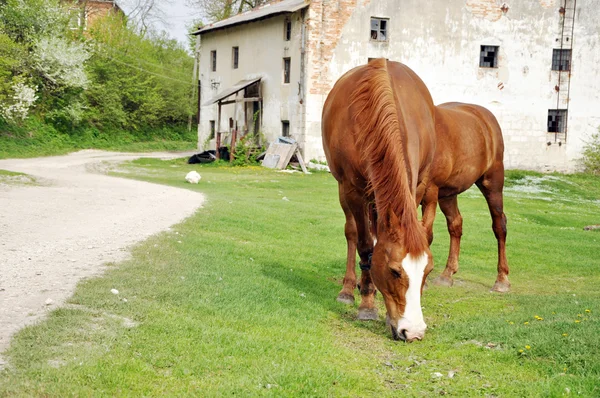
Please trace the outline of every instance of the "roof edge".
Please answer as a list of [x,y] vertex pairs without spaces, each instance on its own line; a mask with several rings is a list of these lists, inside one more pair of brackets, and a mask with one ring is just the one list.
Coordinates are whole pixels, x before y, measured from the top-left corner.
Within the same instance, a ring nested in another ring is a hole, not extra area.
[[[292,13],[308,7],[310,4],[310,0],[304,0],[303,3],[297,5],[289,8],[278,10],[272,12],[262,13],[268,6],[272,6],[270,2],[266,5],[254,10],[250,10],[240,14],[238,14],[224,20],[215,22],[209,25],[207,25],[189,34],[195,36],[214,31],[228,28],[244,24],[262,20],[278,16],[278,15]],[[273,6],[275,6],[280,3],[275,3]]]

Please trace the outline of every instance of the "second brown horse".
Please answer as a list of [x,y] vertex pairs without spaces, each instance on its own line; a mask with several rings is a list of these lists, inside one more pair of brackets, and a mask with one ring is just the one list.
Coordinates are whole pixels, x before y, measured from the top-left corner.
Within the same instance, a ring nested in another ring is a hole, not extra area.
[[436,149],[427,186],[421,202],[423,216],[422,221],[427,231],[429,244],[433,239],[433,226],[437,202],[445,216],[450,237],[450,251],[446,267],[440,276],[433,283],[449,286],[453,284],[452,275],[458,271],[458,261],[462,231],[462,218],[457,205],[457,196],[475,183],[486,199],[492,218],[492,227],[498,243],[498,251],[497,278],[492,290],[499,292],[507,292],[511,286],[508,280],[509,269],[507,262],[505,246],[507,232],[505,215],[503,211],[503,198],[504,172],[503,159],[504,147],[501,129],[496,119],[490,111],[477,105],[460,103],[444,103],[435,108],[436,140]]

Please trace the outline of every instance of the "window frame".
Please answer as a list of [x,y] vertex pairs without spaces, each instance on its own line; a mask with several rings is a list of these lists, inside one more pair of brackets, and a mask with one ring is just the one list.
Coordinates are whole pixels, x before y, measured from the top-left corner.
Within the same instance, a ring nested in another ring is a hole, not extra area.
[[233,46],[232,49],[232,69],[238,69],[239,67],[239,46]]
[[209,120],[209,139],[214,139],[216,136],[216,121],[214,120]]
[[288,17],[286,17],[284,21],[284,41],[291,41],[292,31],[292,22],[290,18]]
[[290,130],[291,126],[289,120],[281,120],[282,129],[281,131],[281,135],[284,137],[290,137]]
[[[567,121],[568,115],[568,109],[548,109],[547,128],[546,127],[547,133],[566,134]],[[554,131],[551,127],[551,123],[555,124]],[[550,120],[555,116],[556,120]]]
[[[553,49],[552,62],[551,68],[553,71],[566,72],[571,71],[572,49]],[[562,69],[561,61],[566,61],[566,68]],[[568,54],[566,58],[563,55]]]
[[[370,42],[380,42],[382,43],[389,42],[389,24],[390,18],[376,17],[370,17]],[[382,21],[385,25],[384,29],[381,27]],[[374,22],[376,22],[376,26],[373,25]]]
[[[499,45],[480,45],[479,67],[482,68],[497,69],[498,67],[499,55],[498,57],[499,51]],[[486,61],[486,58],[489,58],[489,51],[492,47],[494,49],[494,53],[493,62]],[[484,65],[489,62],[492,65]]]
[[[283,60],[283,84],[290,84],[291,80],[291,57],[284,57]],[[286,68],[286,63],[287,65],[287,71]]]
[[210,64],[212,73],[217,71],[217,50],[211,50],[211,55],[210,59],[211,65]]

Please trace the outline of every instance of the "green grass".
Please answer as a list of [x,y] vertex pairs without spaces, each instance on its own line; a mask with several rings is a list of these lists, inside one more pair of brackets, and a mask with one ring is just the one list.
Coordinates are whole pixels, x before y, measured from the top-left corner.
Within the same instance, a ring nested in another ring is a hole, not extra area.
[[19,185],[37,185],[37,181],[35,177],[28,175],[24,173],[16,172],[0,169],[0,185],[12,185],[10,186]]
[[150,128],[137,131],[127,131],[110,129],[104,130],[89,128],[81,129],[67,133],[59,131],[51,125],[34,118],[29,118],[21,125],[6,124],[0,120],[0,159],[7,158],[26,158],[43,156],[60,155],[83,149],[99,149],[130,152],[140,152],[165,150],[178,151],[196,149],[197,139],[195,130],[188,132],[186,126],[174,126],[170,128]]
[[[507,175],[506,210],[509,222],[508,254],[512,292],[505,295],[488,293],[495,279],[496,245],[485,200],[476,190],[470,190],[458,200],[465,221],[460,268],[454,288],[430,287],[423,295],[424,314],[429,327],[424,341],[406,344],[393,341],[384,323],[385,312],[381,304],[379,321],[364,323],[355,320],[356,309],[336,302],[345,263],[344,221],[333,176],[325,173],[287,175],[256,167],[244,168],[186,165],[181,159],[169,162],[141,158],[127,166],[129,174],[146,180],[201,191],[208,198],[203,209],[178,226],[135,247],[132,259],[109,269],[104,276],[80,283],[68,306],[52,312],[46,321],[19,332],[7,353],[11,366],[0,375],[0,396],[59,396],[72,395],[181,396],[264,395],[287,396],[415,396],[449,394],[456,396],[562,396],[569,392],[586,396],[600,396],[600,275],[599,270],[600,234],[582,229],[586,225],[600,223],[600,180],[587,176],[546,176],[515,171]],[[436,264],[435,277],[442,270],[449,247],[444,218],[439,214],[435,224],[436,239],[432,248]],[[203,178],[198,186],[185,183],[183,177],[190,170],[198,170]]]

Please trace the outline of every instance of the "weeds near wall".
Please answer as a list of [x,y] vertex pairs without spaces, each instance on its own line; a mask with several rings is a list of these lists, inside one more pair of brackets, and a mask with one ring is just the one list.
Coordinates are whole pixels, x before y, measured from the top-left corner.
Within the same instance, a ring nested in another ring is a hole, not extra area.
[[585,143],[582,154],[583,155],[581,160],[584,168],[584,171],[591,174],[600,175],[600,127],[599,132],[592,135],[590,140]]
[[[258,135],[254,134],[248,134],[242,137],[236,142],[234,158],[232,162],[232,166],[245,166],[258,164],[257,156],[265,150],[264,144],[262,144],[263,140],[258,141],[258,137],[262,138],[260,132]],[[261,142],[261,144],[257,144],[257,142]]]

